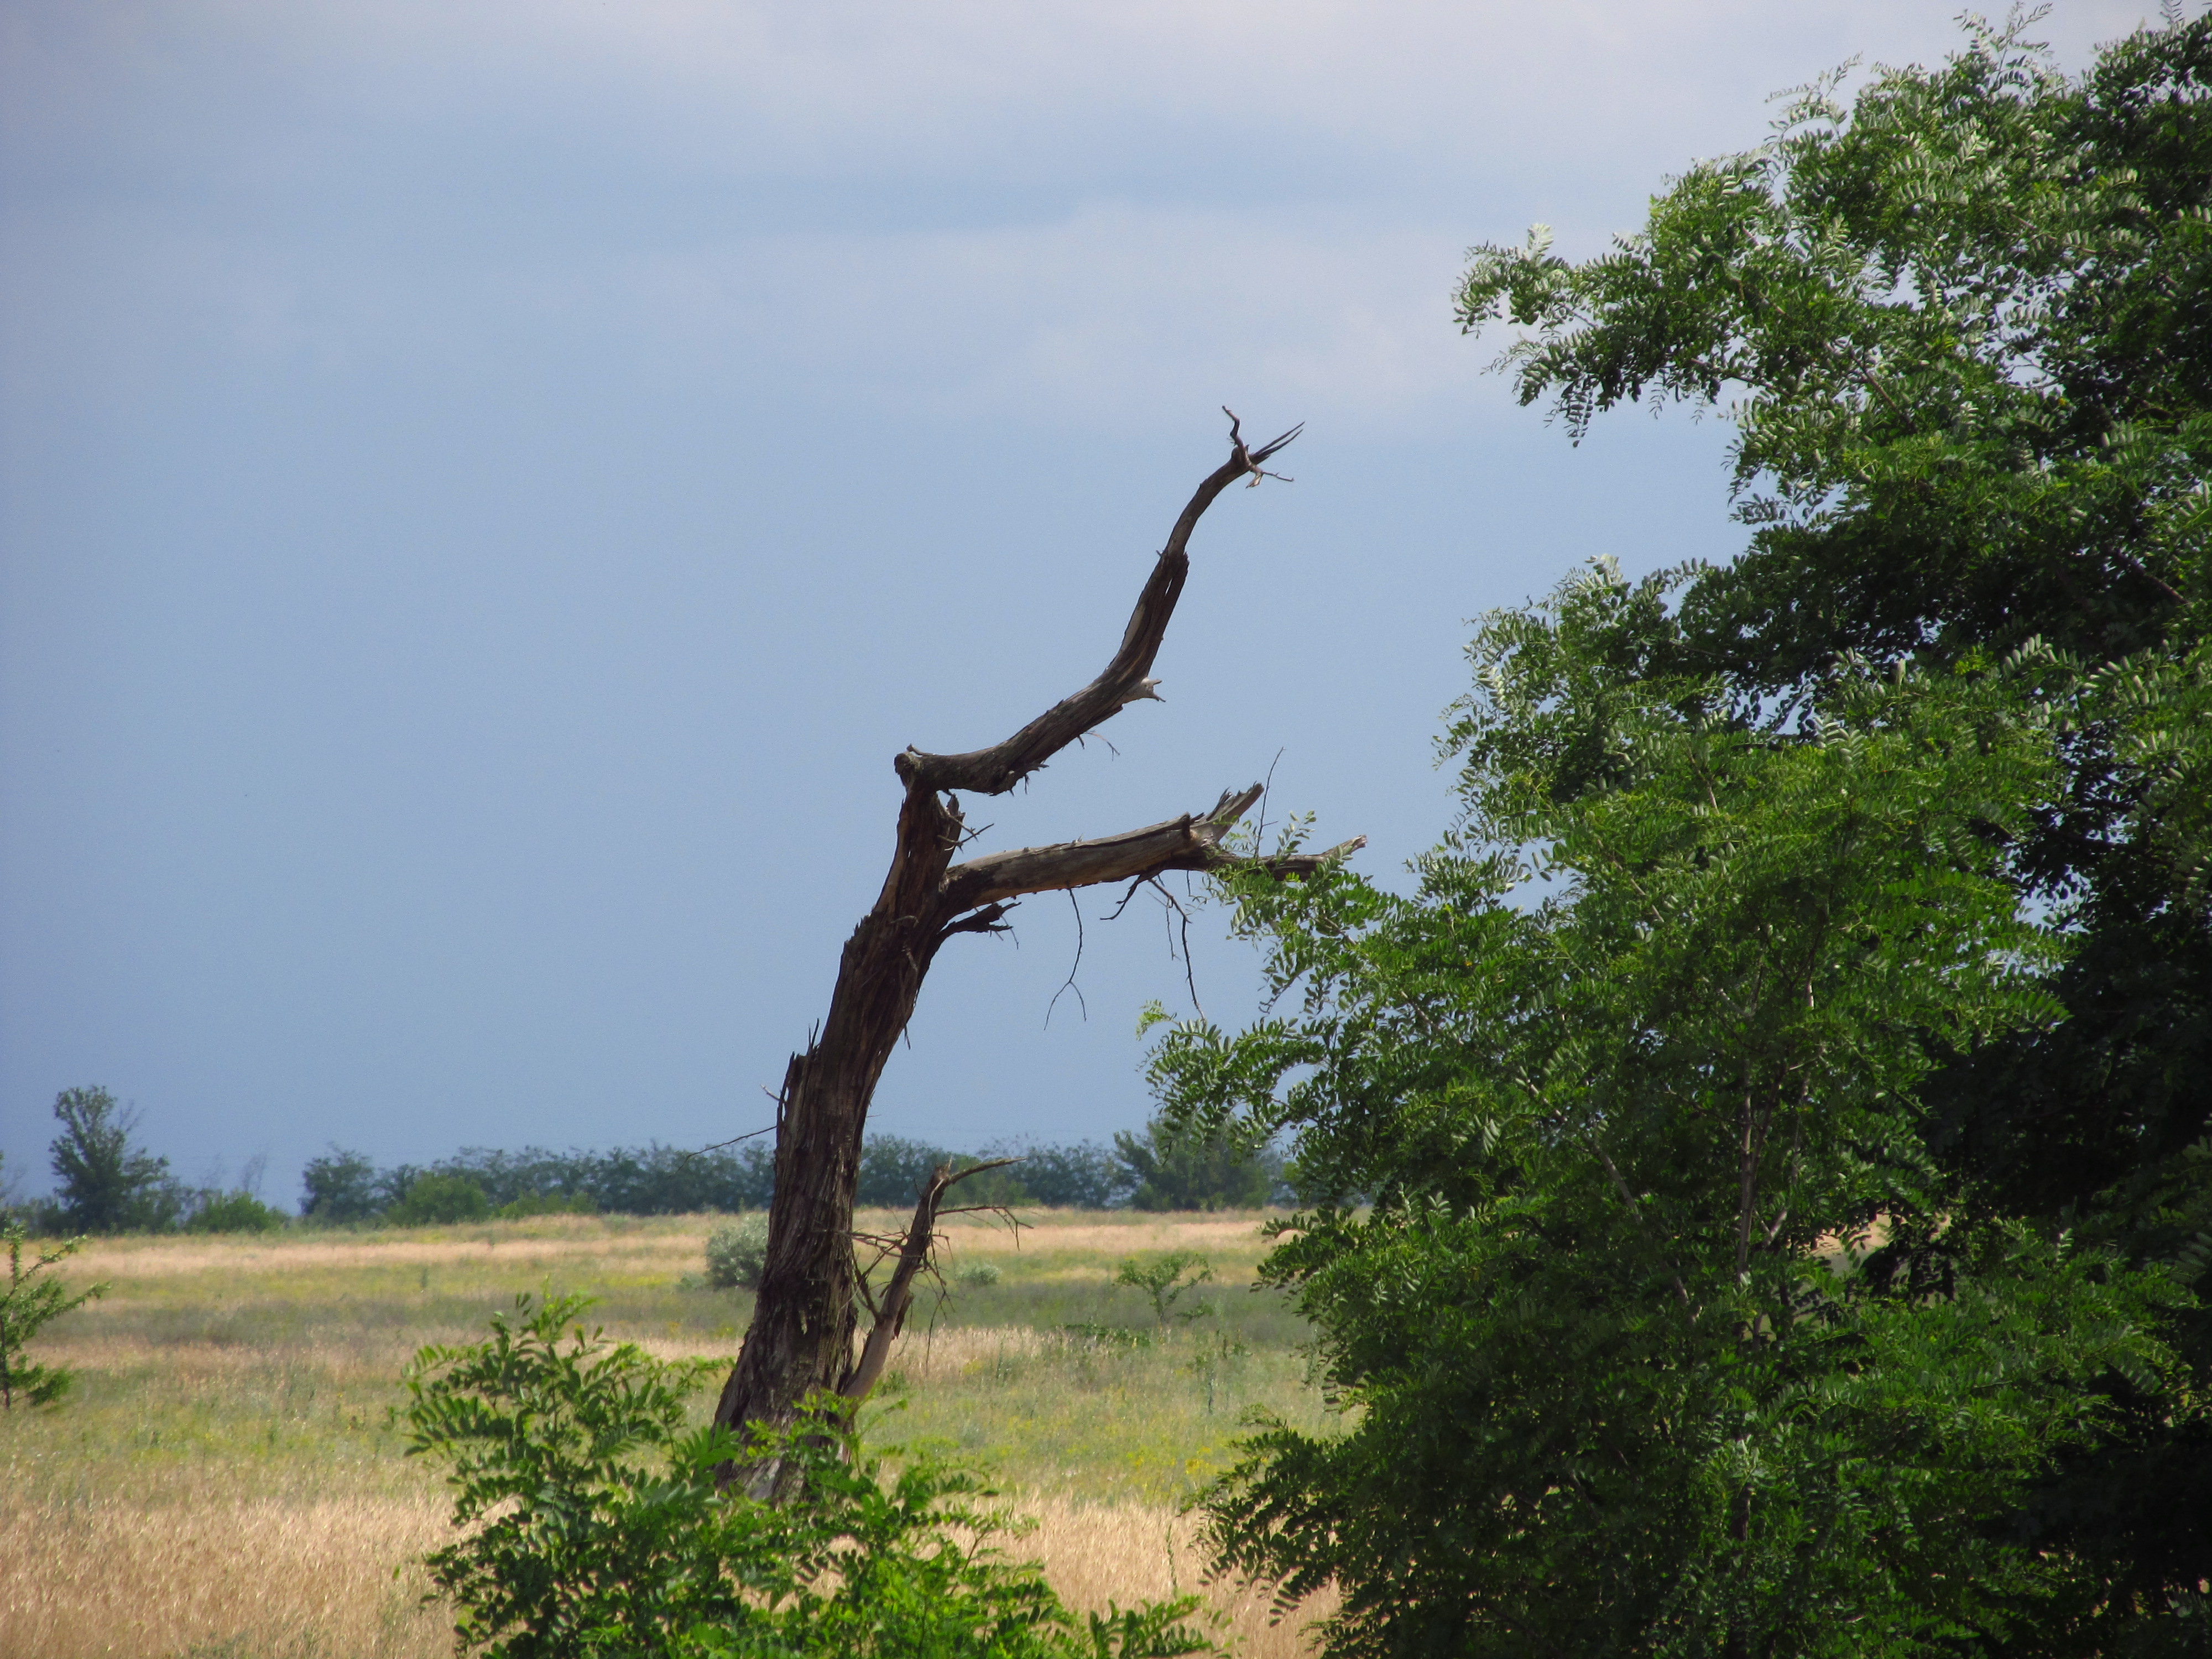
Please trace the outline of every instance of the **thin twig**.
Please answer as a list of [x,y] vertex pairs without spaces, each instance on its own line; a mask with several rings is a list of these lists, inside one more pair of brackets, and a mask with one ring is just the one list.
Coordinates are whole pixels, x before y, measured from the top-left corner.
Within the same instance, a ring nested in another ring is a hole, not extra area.
[[1087,1001],[1076,981],[1084,947],[1084,931],[1082,916],[1073,888],[1066,890],[1074,914],[1078,933],[1077,951],[1067,978],[1049,1003],[1044,1022],[1044,1028],[1048,1030],[1050,1018],[1060,996],[1072,988],[1077,994],[1084,1020],[1087,1024]]
[[726,1148],[759,1137],[775,1133],[775,1125],[767,1127],[720,1143],[714,1143],[697,1150],[690,1156],[702,1156],[706,1153]]
[[1279,747],[1277,754],[1271,762],[1263,782],[1258,817],[1255,828],[1255,849],[1257,854],[1264,851],[1267,821],[1267,809],[1273,772],[1285,750]]

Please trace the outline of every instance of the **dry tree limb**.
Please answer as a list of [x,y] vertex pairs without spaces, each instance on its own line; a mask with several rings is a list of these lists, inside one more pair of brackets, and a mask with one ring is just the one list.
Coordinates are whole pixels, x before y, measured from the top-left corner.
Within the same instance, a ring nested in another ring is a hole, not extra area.
[[1148,676],[1188,573],[1188,542],[1199,520],[1220,492],[1241,477],[1258,483],[1263,462],[1294,440],[1303,429],[1302,423],[1255,450],[1247,451],[1231,415],[1232,457],[1201,483],[1178,518],[1130,617],[1121,646],[1104,670],[1090,684],[1054,705],[1004,741],[989,748],[957,755],[925,754],[910,748],[896,762],[901,775],[914,787],[994,795],[1005,793],[1066,745],[1115,714],[1128,702],[1154,697],[1158,681]]
[[897,1264],[880,1300],[868,1297],[872,1324],[860,1353],[838,1386],[837,1393],[854,1402],[865,1399],[880,1378],[894,1341],[902,1330],[915,1284],[923,1271],[935,1272],[932,1255],[937,1238],[935,1231],[944,1195],[956,1184],[971,1176],[1018,1163],[1019,1158],[1004,1158],[979,1163],[957,1171],[940,1164],[922,1187],[910,1225],[899,1241]]

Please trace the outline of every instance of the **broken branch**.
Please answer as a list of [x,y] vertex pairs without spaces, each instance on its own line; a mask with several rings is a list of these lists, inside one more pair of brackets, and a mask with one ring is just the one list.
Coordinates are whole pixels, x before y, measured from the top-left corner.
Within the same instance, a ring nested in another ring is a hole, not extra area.
[[1297,437],[1303,423],[1255,450],[1247,449],[1232,414],[1232,456],[1201,483],[1179,516],[1131,615],[1121,646],[1104,670],[1089,684],[1056,704],[999,744],[959,755],[927,754],[909,747],[894,763],[910,789],[1002,794],[1066,746],[1118,712],[1127,702],[1158,696],[1149,672],[1188,573],[1188,541],[1200,517],[1228,485],[1244,477],[1255,485],[1266,473],[1261,464]]
[[863,1400],[875,1385],[885,1366],[892,1344],[902,1328],[915,1280],[928,1266],[941,1200],[952,1186],[971,1176],[1020,1162],[1018,1158],[1004,1158],[979,1163],[957,1171],[940,1164],[923,1186],[893,1274],[879,1301],[870,1304],[873,1322],[860,1357],[836,1391],[851,1401]]

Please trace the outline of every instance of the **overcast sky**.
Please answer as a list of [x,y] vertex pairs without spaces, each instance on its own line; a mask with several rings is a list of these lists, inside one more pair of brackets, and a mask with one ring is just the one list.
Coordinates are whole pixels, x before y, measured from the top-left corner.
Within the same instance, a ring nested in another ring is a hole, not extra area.
[[[269,1158],[268,1198],[295,1203],[299,1165],[328,1142],[418,1162],[471,1145],[707,1144],[766,1123],[763,1094],[825,1006],[838,948],[880,884],[897,796],[892,754],[994,742],[1102,666],[1175,512],[1224,453],[1223,403],[1266,434],[1304,420],[1282,484],[1225,495],[1199,531],[1189,588],[1158,661],[1166,702],[1137,706],[1011,800],[969,804],[990,847],[1105,833],[1170,817],[1274,769],[1272,811],[1312,811],[1323,837],[1369,834],[1364,867],[1392,878],[1448,822],[1431,745],[1474,614],[1540,592],[1594,553],[1635,569],[1732,552],[1717,422],[1615,416],[1578,450],[1484,371],[1498,344],[1458,336],[1449,301],[1467,246],[1548,221],[1576,256],[1633,227],[1666,174],[1762,138],[1771,94],[1848,58],[1933,62],[1956,42],[1948,0],[1552,0],[1552,3],[747,3],[745,0],[7,0],[0,18],[0,1145],[19,1191],[44,1191],[55,1091],[98,1083],[140,1109],[145,1140],[195,1181]],[[1104,926],[1091,892],[1077,1000],[1070,903],[1026,901],[1016,938],[948,947],[879,1092],[872,1127],[965,1147],[1000,1136],[1091,1139],[1145,1120],[1138,1008],[1190,998],[1156,906]],[[1249,1009],[1255,963],[1212,915],[1195,922],[1197,990],[1217,1018]],[[2068,0],[2039,28],[2072,67],[2148,8]]]

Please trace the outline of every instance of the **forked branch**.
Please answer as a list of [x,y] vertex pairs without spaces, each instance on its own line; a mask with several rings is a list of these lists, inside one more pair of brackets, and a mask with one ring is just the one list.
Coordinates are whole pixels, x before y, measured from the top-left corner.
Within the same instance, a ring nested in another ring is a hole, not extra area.
[[911,748],[897,757],[896,767],[911,788],[1002,794],[1069,744],[1115,714],[1127,702],[1157,696],[1150,671],[1188,573],[1188,541],[1200,518],[1220,492],[1242,477],[1255,485],[1267,472],[1261,464],[1297,437],[1303,423],[1254,450],[1247,447],[1231,414],[1232,457],[1202,481],[1179,516],[1131,615],[1121,646],[1104,670],[1089,684],[1057,703],[1003,742],[988,748],[957,755],[927,754]]
[[948,909],[957,912],[999,903],[1024,894],[1105,884],[1176,871],[1207,872],[1253,864],[1280,877],[1305,876],[1365,845],[1361,836],[1316,854],[1250,860],[1226,851],[1220,845],[1227,833],[1260,797],[1262,788],[1256,784],[1242,792],[1225,792],[1212,809],[1203,816],[1189,815],[1112,836],[1023,848],[990,854],[950,867],[943,886]]
[[931,1250],[936,1240],[935,1227],[945,1195],[954,1185],[971,1176],[1012,1164],[1019,1159],[1004,1158],[979,1163],[957,1171],[944,1164],[938,1165],[920,1192],[915,1213],[900,1249],[898,1262],[881,1298],[872,1302],[872,1324],[860,1357],[837,1389],[845,1398],[856,1401],[865,1399],[879,1379],[894,1342],[902,1331],[916,1279],[930,1266]]

